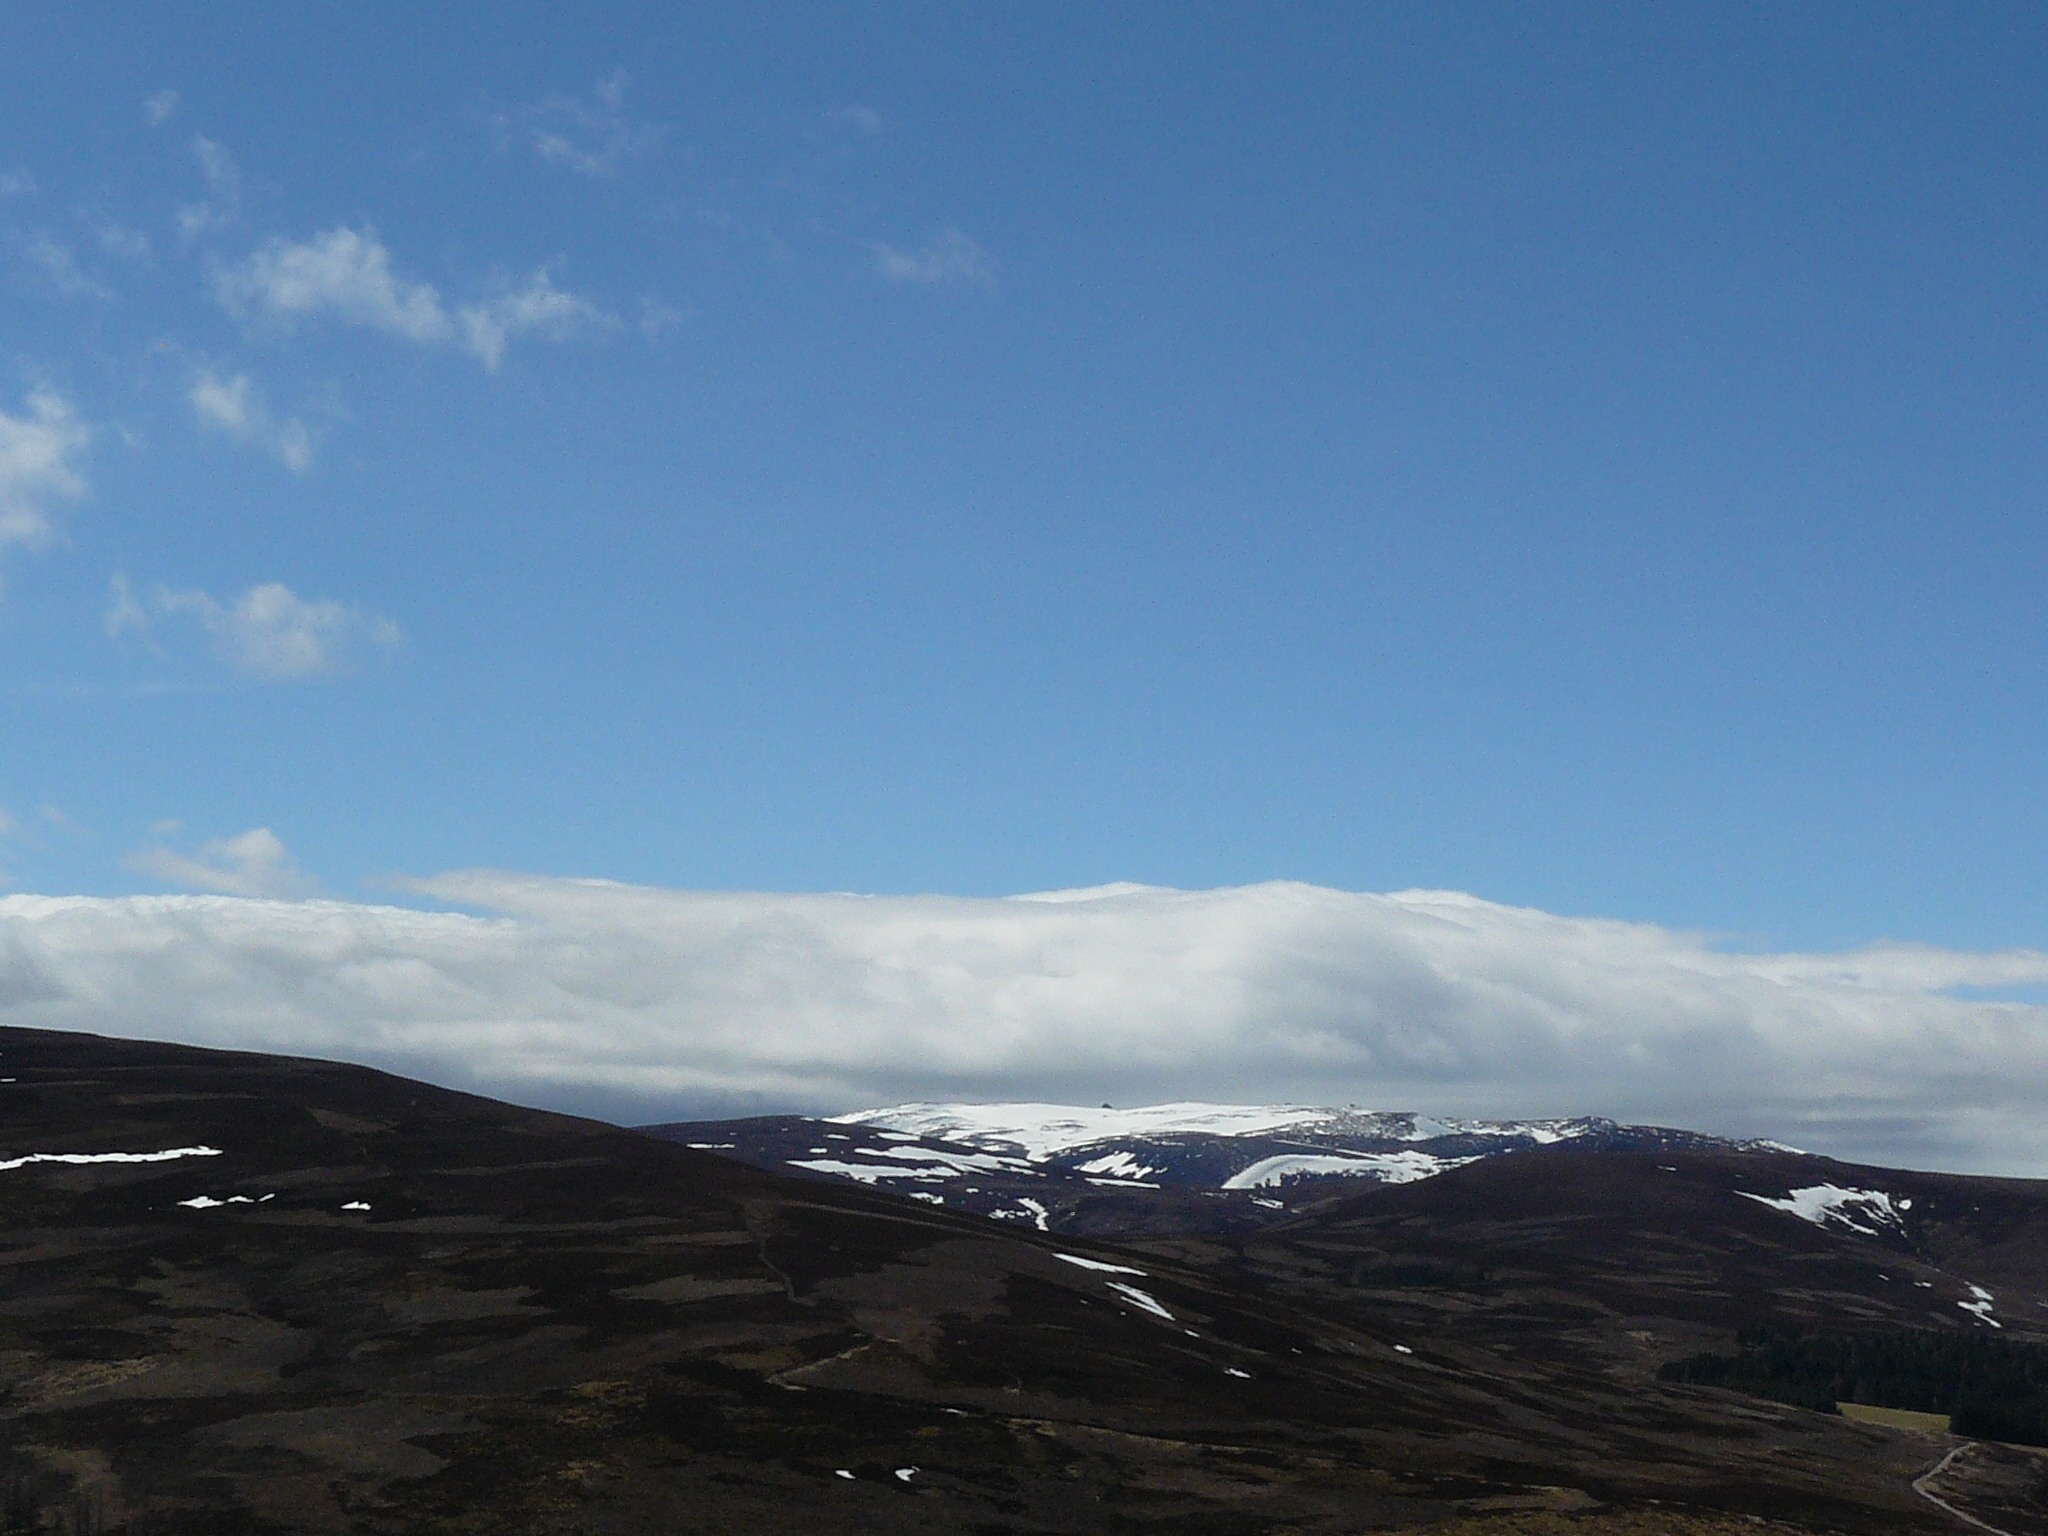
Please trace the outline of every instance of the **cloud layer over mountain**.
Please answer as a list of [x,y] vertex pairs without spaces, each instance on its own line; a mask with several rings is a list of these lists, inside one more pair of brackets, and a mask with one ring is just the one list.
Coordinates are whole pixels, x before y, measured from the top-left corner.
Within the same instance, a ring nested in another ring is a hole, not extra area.
[[1886,946],[1836,954],[1744,954],[1656,925],[1560,917],[1443,892],[1356,894],[1285,882],[1199,893],[1125,886],[1004,899],[700,893],[472,870],[415,883],[416,894],[486,914],[208,896],[0,898],[0,1022],[312,1054],[367,1062],[520,1100],[629,1119],[774,1109],[836,1110],[907,1099],[1288,1100],[1463,1114],[1594,1114],[1790,1140],[1841,1155],[1971,1170],[2048,1174],[2048,1008],[1949,994],[2048,983],[2048,955]]

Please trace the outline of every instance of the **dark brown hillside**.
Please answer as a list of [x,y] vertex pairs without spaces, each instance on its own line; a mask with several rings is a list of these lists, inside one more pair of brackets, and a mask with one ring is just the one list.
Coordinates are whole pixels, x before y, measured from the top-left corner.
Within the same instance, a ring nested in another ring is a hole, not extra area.
[[[1951,1529],[1907,1484],[1939,1448],[1890,1432],[1698,1389],[1627,1380],[1536,1342],[1551,1320],[1569,1330],[1626,1291],[1619,1245],[1603,1251],[1614,1272],[1557,1295],[1476,1327],[1355,1283],[1329,1246],[1381,1249],[1385,1217],[1430,1223],[1424,1185],[1375,1215],[1366,1201],[1241,1252],[1192,1247],[1182,1260],[1082,1245],[850,1188],[784,1179],[604,1125],[519,1109],[350,1066],[0,1029],[0,1247],[0,1472],[14,1529],[150,1532],[856,1532],[1340,1532],[1512,1514],[1516,1532],[1720,1531],[1750,1514],[1851,1533]],[[1447,1251],[1503,1219],[1475,1189],[1448,1183]],[[113,1164],[21,1159],[203,1147],[221,1154]]]
[[[1156,1240],[1144,1245],[1320,1307],[1401,1323],[1438,1337],[1637,1367],[1727,1341],[1742,1328],[1983,1330],[1989,1315],[2010,1338],[2048,1338],[2048,1184],[1880,1169],[1782,1153],[1601,1153],[1551,1150],[1486,1160],[1419,1183],[1345,1193],[1242,1241]],[[1785,1198],[1792,1190],[1825,1185],[1883,1192],[1905,1203],[1895,1226],[1865,1218],[1866,1232],[1837,1221],[1821,1226],[1747,1196]]]

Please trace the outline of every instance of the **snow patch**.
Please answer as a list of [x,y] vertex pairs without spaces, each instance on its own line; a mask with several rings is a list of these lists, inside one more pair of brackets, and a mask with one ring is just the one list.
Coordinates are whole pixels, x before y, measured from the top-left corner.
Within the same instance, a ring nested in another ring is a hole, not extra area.
[[1111,1179],[1142,1180],[1161,1170],[1143,1163],[1129,1151],[1119,1151],[1073,1165],[1077,1171],[1085,1175],[1103,1175]]
[[858,1155],[889,1160],[942,1164],[965,1171],[1036,1173],[1021,1160],[984,1153],[962,1152],[914,1146],[896,1145],[885,1149],[861,1147],[853,1149]]
[[1090,1270],[1108,1273],[1125,1274],[1141,1277],[1145,1277],[1146,1272],[1132,1267],[1119,1265],[1063,1253],[1057,1253],[1053,1256],[1068,1263]]
[[[956,1178],[966,1173],[1035,1173],[1020,1160],[983,1153],[908,1146],[896,1146],[886,1149],[862,1147],[852,1149],[854,1154],[877,1162],[852,1162],[831,1158],[789,1159],[787,1165],[820,1173],[835,1174],[871,1184],[884,1179],[911,1179],[921,1181]],[[814,1153],[829,1149],[813,1148]]]
[[1220,1187],[1231,1191],[1278,1185],[1288,1178],[1303,1175],[1334,1175],[1370,1178],[1383,1183],[1397,1184],[1423,1180],[1479,1159],[1473,1158],[1440,1158],[1417,1150],[1391,1153],[1325,1154],[1287,1154],[1262,1159],[1225,1180]]
[[1017,1203],[1022,1209],[1006,1210],[993,1210],[988,1213],[990,1219],[1032,1221],[1038,1231],[1049,1231],[1049,1210],[1038,1201],[1025,1197],[1018,1197]]
[[7,1171],[38,1163],[81,1164],[144,1164],[194,1157],[209,1157],[223,1155],[222,1150],[204,1146],[192,1146],[140,1153],[115,1152],[105,1153],[37,1153],[0,1161],[0,1171]]
[[1144,1310],[1165,1320],[1174,1320],[1173,1314],[1149,1294],[1124,1282],[1108,1281],[1108,1288],[1121,1294]]
[[1992,1314],[1994,1297],[1992,1293],[1978,1285],[1968,1283],[1967,1288],[1971,1293],[1972,1300],[1957,1302],[1958,1307],[1992,1327],[2002,1329],[2002,1325]]
[[961,1170],[947,1166],[909,1167],[884,1164],[852,1163],[828,1158],[790,1160],[789,1166],[826,1174],[832,1174],[850,1178],[866,1184],[876,1184],[885,1179],[900,1179],[927,1180],[958,1177]]
[[1736,1190],[1742,1197],[1792,1214],[1815,1225],[1843,1227],[1865,1235],[1881,1237],[1903,1233],[1905,1223],[1890,1193],[1820,1184],[1793,1190],[1785,1197],[1773,1198]]

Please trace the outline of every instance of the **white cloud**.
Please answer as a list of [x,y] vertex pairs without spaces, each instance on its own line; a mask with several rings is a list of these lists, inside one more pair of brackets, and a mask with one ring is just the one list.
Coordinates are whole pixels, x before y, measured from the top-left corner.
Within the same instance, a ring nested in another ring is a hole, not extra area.
[[71,250],[47,231],[38,231],[28,242],[26,252],[29,259],[60,293],[68,297],[90,297],[108,301],[114,297],[113,290],[81,270]]
[[294,473],[302,473],[311,467],[314,445],[312,434],[297,417],[274,418],[260,390],[245,373],[225,380],[207,369],[198,373],[188,397],[200,422],[239,441],[257,443]]
[[549,268],[536,269],[519,287],[506,285],[493,297],[449,312],[435,287],[396,274],[389,251],[373,230],[341,227],[299,242],[273,238],[240,265],[217,275],[216,296],[234,314],[257,318],[287,331],[300,321],[323,316],[383,331],[422,344],[457,343],[492,370],[501,363],[511,338],[530,334],[557,341],[616,327],[617,321],[585,298],[554,288]]
[[109,218],[88,216],[87,221],[101,249],[108,254],[133,262],[147,262],[151,253],[151,245],[147,235],[140,231],[128,228]]
[[524,334],[536,334],[559,341],[615,326],[617,322],[583,298],[554,289],[548,269],[537,269],[521,287],[505,291],[487,303],[463,307],[458,314],[465,346],[489,369],[495,369],[502,360],[509,338]]
[[251,426],[251,381],[245,374],[225,383],[209,371],[201,371],[188,397],[201,420],[222,430],[245,435]]
[[545,162],[593,178],[615,178],[629,159],[652,148],[661,138],[661,127],[632,122],[623,108],[629,79],[622,69],[595,87],[590,96],[556,95],[544,101],[493,115],[489,120],[502,144],[523,143]]
[[648,1117],[722,1107],[843,1109],[915,1098],[1139,1103],[1177,1098],[1333,1103],[1499,1116],[1586,1113],[1785,1139],[1843,1155],[2013,1173],[2048,1174],[2048,1008],[1957,1000],[1949,988],[2048,982],[2048,955],[1884,946],[1841,954],[1726,954],[1698,936],[1641,924],[1558,917],[1448,893],[1355,894],[1286,883],[1197,893],[1139,888],[1030,900],[700,893],[471,871],[419,882],[417,891],[490,917],[330,902],[288,906],[209,899],[0,898],[0,1016],[11,1022],[343,1057],[534,1102]]
[[196,133],[192,141],[192,150],[210,194],[217,200],[230,206],[240,203],[240,173],[238,164],[230,151],[220,144]]
[[134,630],[154,647],[160,620],[194,621],[211,641],[221,659],[247,675],[268,681],[301,681],[345,671],[367,650],[391,650],[402,639],[398,626],[389,619],[334,600],[304,600],[281,583],[255,586],[227,605],[202,591],[156,588],[147,603],[137,597],[125,575],[114,575],[103,626],[111,639]]
[[159,127],[174,115],[180,103],[179,93],[174,90],[165,89],[153,94],[142,103],[142,111],[145,124],[152,129]]
[[50,511],[52,501],[82,497],[87,487],[72,462],[88,443],[91,435],[68,402],[48,388],[37,388],[28,397],[26,415],[14,416],[0,410],[0,547],[13,542],[32,546],[46,542],[54,532]]
[[452,340],[456,330],[433,286],[399,277],[393,271],[390,253],[372,229],[357,230],[342,226],[300,243],[273,237],[239,266],[217,275],[216,294],[231,313],[256,315],[286,329],[303,320],[324,316],[388,332],[420,343]]
[[35,195],[40,189],[35,177],[26,167],[18,167],[10,171],[0,172],[0,199],[29,196]]
[[190,145],[207,189],[207,198],[202,202],[181,206],[175,219],[180,233],[189,239],[231,226],[239,213],[241,182],[239,167],[231,152],[220,144],[201,135],[195,135]]
[[117,640],[131,631],[150,639],[151,623],[149,613],[138,598],[125,574],[117,573],[110,578],[109,603],[103,617],[103,626],[108,638]]
[[311,891],[311,883],[297,866],[280,840],[266,827],[258,827],[234,837],[213,840],[204,844],[194,858],[159,845],[136,850],[123,861],[127,868],[161,882],[187,890],[243,897],[288,898]]
[[639,329],[643,337],[654,340],[667,336],[680,327],[691,318],[693,311],[673,305],[652,295],[643,295],[640,306]]
[[914,251],[905,251],[883,243],[873,246],[874,268],[877,274],[891,281],[932,286],[991,286],[995,278],[995,263],[987,251],[961,231],[947,227]]

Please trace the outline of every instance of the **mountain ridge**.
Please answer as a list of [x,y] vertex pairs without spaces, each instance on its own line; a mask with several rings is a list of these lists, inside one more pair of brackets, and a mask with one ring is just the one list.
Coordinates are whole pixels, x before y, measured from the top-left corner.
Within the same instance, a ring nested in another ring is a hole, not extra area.
[[1123,1110],[1040,1103],[911,1103],[826,1117],[772,1116],[641,1126],[643,1132],[766,1169],[892,1188],[926,1203],[1055,1230],[1143,1230],[1147,1211],[1178,1230],[1207,1223],[1226,1229],[1268,1220],[1342,1180],[1394,1185],[1429,1178],[1484,1157],[1568,1147],[1591,1151],[1757,1150],[1806,1156],[1773,1140],[1727,1138],[1673,1128],[1629,1125],[1600,1117],[1482,1120],[1322,1106],[1229,1104],[1185,1101]]

